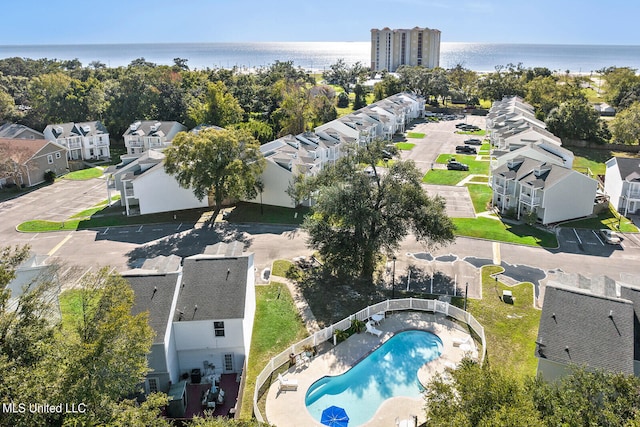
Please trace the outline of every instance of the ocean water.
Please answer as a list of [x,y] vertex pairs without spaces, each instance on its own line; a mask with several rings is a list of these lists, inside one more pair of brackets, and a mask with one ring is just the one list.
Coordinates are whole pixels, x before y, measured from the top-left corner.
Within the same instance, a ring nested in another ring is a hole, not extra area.
[[[110,67],[125,66],[135,59],[143,57],[148,61],[162,65],[172,65],[174,57],[188,59],[187,65],[192,69],[219,68],[254,68],[272,64],[276,61],[293,61],[295,65],[310,70],[324,70],[341,58],[348,64],[359,62],[370,65],[370,42],[262,42],[257,43],[198,43],[67,45],[0,45],[0,58],[12,57],[43,58],[66,60],[78,58],[84,66],[98,60]],[[493,71],[497,65],[521,64],[525,67],[546,67],[554,71],[566,71],[588,73],[609,66],[628,66],[640,70],[640,46],[588,45],[520,44],[470,43],[442,42],[440,64],[443,68],[451,68],[459,64],[476,71]]]

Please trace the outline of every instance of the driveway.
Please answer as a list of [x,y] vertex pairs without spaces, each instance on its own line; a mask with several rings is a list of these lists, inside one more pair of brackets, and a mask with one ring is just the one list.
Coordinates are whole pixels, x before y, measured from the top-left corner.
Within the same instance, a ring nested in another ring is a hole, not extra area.
[[460,218],[475,218],[475,212],[473,206],[467,187],[462,187],[438,185],[423,184],[422,186],[428,195],[432,197],[436,195],[442,196],[446,201],[446,212],[449,217]]

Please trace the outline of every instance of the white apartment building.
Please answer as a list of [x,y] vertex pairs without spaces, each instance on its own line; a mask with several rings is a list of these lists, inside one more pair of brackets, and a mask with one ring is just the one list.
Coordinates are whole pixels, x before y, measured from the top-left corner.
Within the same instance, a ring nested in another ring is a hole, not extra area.
[[415,66],[423,66],[429,68],[439,67],[441,34],[440,30],[416,27],[409,29],[390,29],[386,27],[384,29],[371,29],[371,69],[375,71],[382,70],[393,72],[402,65]]
[[149,120],[147,121],[137,121],[130,125],[123,135],[125,146],[129,155],[141,154],[151,149],[163,149],[170,145],[176,134],[187,129],[184,125],[174,121],[165,121]]
[[67,148],[69,160],[80,160],[101,159],[110,158],[110,140],[109,133],[105,126],[99,121],[91,121],[93,122],[72,123],[68,123],[48,125],[43,132],[45,138]]

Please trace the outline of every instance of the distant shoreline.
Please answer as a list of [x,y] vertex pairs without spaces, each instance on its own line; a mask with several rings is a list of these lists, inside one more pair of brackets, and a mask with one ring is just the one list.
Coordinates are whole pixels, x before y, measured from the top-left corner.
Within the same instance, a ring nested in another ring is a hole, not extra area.
[[[18,57],[36,59],[78,60],[85,66],[96,60],[112,68],[126,66],[135,59],[141,58],[159,65],[173,65],[173,58],[188,59],[187,65],[192,69],[227,68],[255,69],[271,65],[276,61],[293,61],[294,65],[320,73],[341,58],[348,64],[360,62],[368,67],[370,63],[371,48],[369,41],[351,41],[347,42],[268,42],[186,43],[145,43],[89,44],[11,45],[0,45],[0,58]],[[558,73],[568,70],[572,73],[588,74],[602,68],[613,66],[640,69],[640,46],[634,45],[522,44],[492,43],[442,42],[439,62],[442,68],[453,68],[458,64],[478,72],[493,72],[496,66],[521,63],[524,68],[545,67]]]

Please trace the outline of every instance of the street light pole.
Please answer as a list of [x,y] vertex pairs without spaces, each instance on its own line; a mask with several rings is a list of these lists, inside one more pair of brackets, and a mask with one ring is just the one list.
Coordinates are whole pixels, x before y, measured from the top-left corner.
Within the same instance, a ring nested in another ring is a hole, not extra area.
[[467,309],[467,302],[468,286],[468,282],[466,282],[465,289],[464,309],[465,312]]
[[392,295],[391,299],[394,299],[395,297],[395,265],[397,258],[395,255],[392,258],[393,263],[392,276]]

